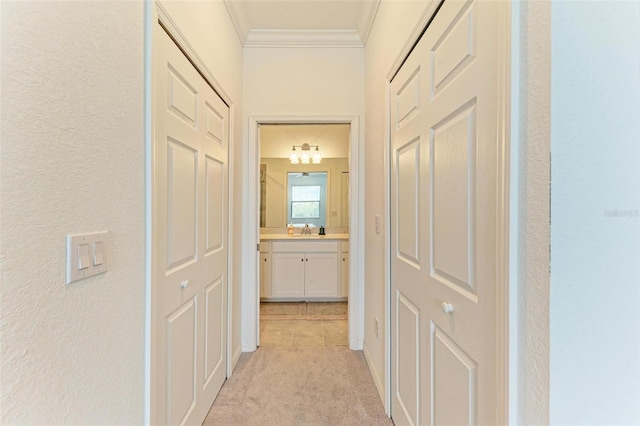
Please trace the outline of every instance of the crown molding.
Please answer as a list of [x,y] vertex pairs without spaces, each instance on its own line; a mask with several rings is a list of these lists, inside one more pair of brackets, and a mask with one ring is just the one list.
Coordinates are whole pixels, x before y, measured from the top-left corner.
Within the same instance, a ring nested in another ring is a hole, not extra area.
[[356,30],[251,30],[244,44],[245,47],[363,47],[364,45],[360,36]]
[[245,44],[249,33],[251,29],[250,24],[248,20],[247,15],[242,2],[238,1],[228,0],[223,0],[240,41],[243,45]]
[[362,45],[366,45],[367,41],[377,13],[381,0],[364,0],[361,5],[360,13],[357,25],[357,31],[360,36],[361,42],[362,40]]
[[381,0],[363,0],[361,6],[356,29],[352,30],[280,30],[252,29],[243,2],[235,0],[223,0],[240,41],[244,47],[364,47],[369,36]]

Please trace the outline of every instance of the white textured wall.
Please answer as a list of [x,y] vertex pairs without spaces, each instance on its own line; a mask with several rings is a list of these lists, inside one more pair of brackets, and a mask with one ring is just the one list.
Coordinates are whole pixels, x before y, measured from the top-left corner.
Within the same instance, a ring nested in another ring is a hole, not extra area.
[[360,48],[244,48],[244,105],[245,117],[253,115],[362,115],[363,103],[364,49]]
[[[387,225],[385,221],[386,215],[384,200],[384,188],[387,184],[384,173],[385,127],[389,107],[386,102],[387,84],[387,76],[429,2],[425,0],[417,1],[393,1],[383,0],[380,4],[372,30],[366,46],[365,60],[366,66],[365,104],[366,108],[365,139],[366,143],[365,156],[365,326],[364,349],[381,398],[384,398],[385,356],[384,350],[385,334],[384,326],[385,320],[384,292],[385,262],[384,231],[376,235],[374,217],[380,215],[382,231]],[[374,322],[377,318],[380,329],[379,338],[375,337]]]
[[[244,48],[243,103],[245,130],[250,116],[355,116],[362,117],[364,108],[364,48]],[[244,274],[255,274],[255,267],[251,262],[255,254],[255,246],[250,247],[247,242]],[[250,347],[253,336],[249,329],[256,326],[243,321],[242,339],[243,346]],[[242,153],[244,170],[248,167],[248,156],[256,154],[249,151],[248,131],[244,133],[244,149]],[[243,293],[248,294],[256,291],[250,286],[255,284],[255,278],[248,275],[243,284]],[[243,309],[244,313],[256,310],[255,304],[247,299]],[[242,217],[243,223],[249,223],[249,215],[257,214],[243,209]],[[248,183],[244,181],[245,193],[245,203],[249,202]],[[247,232],[256,232],[250,228]]]
[[[2,109],[0,193],[2,197],[0,213],[1,310],[1,424],[138,424],[143,422],[144,370],[144,155],[143,110],[143,2],[16,2],[2,1]],[[99,230],[111,232],[110,272],[65,286],[65,235]]]
[[514,2],[512,21],[512,105],[511,162],[510,273],[509,354],[510,358],[509,383],[509,416],[511,424],[528,425],[540,425],[549,423],[549,314],[550,214],[549,210],[551,98],[551,24],[550,20],[551,0],[539,0],[534,2]]
[[550,422],[557,425],[580,424],[640,424],[640,67],[640,2],[552,2],[551,17],[553,40],[552,47],[551,220],[551,304],[550,329],[551,337]]
[[163,6],[212,73],[226,94],[230,97],[232,118],[231,150],[234,154],[234,161],[232,170],[230,195],[233,205],[233,229],[229,232],[232,248],[231,254],[234,260],[230,294],[233,300],[232,354],[239,356],[241,349],[240,333],[241,317],[242,244],[242,223],[239,219],[242,208],[242,177],[243,157],[241,147],[243,131],[245,127],[242,118],[242,47],[223,1],[161,1]]

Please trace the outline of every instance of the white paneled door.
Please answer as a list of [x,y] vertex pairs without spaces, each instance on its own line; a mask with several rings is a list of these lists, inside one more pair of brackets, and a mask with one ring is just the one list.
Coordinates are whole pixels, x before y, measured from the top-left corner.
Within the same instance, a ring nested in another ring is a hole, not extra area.
[[227,282],[228,141],[229,109],[188,60],[163,29],[157,26],[155,33],[154,143],[153,148],[153,237],[152,344],[152,424],[201,424],[226,378]]
[[501,30],[506,25],[503,14],[504,2],[475,0],[463,1],[446,0],[391,84],[391,231],[392,417],[396,425],[488,425],[503,424],[501,373],[503,368],[500,311],[503,284],[501,270],[505,253],[501,242],[503,190],[501,184],[505,166],[501,113],[501,89],[505,71]]

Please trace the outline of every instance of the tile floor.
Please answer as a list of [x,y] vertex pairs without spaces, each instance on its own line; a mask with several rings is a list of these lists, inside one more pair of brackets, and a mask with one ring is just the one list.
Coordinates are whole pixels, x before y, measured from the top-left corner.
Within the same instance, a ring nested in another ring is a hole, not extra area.
[[313,346],[348,346],[348,327],[347,314],[348,306],[347,302],[262,302],[260,308],[260,346],[270,347]]
[[270,347],[279,346],[344,346],[348,345],[348,320],[306,320],[298,319],[296,320],[261,320],[260,329],[260,346]]

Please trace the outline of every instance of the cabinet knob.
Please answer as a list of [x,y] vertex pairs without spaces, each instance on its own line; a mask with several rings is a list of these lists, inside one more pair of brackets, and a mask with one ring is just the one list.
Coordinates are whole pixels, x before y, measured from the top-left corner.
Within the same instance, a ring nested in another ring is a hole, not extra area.
[[264,261],[267,262],[267,259],[265,257]]
[[448,302],[444,301],[443,300],[441,307],[442,305],[443,312],[448,314],[453,312],[454,310],[454,308],[452,304]]
[[300,260],[302,261],[300,262],[304,262],[304,258]]
[[343,258],[342,260],[345,261],[347,259]]
[[189,280],[183,280],[180,284],[181,288],[185,289],[186,288],[187,288],[189,284]]

